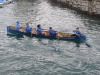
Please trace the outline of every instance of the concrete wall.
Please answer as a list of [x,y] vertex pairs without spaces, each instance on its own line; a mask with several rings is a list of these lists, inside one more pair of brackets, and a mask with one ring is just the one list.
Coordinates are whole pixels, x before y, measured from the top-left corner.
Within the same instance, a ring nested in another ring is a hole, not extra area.
[[56,2],[65,3],[65,4],[70,6],[71,7],[77,8],[78,9],[82,11],[84,11],[90,14],[94,14],[97,15],[95,14],[100,15],[100,0],[52,0]]

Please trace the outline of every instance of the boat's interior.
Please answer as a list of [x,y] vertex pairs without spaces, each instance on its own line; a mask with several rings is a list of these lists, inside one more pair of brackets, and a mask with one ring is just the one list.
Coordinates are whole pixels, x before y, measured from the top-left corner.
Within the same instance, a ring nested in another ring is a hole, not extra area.
[[[64,37],[70,37],[74,35],[71,33],[66,33],[60,32],[58,33]],[[25,27],[20,27],[21,31],[24,32],[22,31],[26,32]],[[8,27],[14,30],[16,30],[15,26],[10,26]],[[37,32],[36,28],[33,28],[33,30]],[[50,33],[47,31],[43,31],[46,32],[48,34]]]

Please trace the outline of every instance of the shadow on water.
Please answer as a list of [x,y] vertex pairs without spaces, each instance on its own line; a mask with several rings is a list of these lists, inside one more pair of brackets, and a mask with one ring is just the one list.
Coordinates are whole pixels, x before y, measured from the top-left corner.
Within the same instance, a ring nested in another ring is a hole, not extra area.
[[80,44],[84,42],[80,41],[74,41],[75,44],[76,42],[76,47],[80,47]]
[[19,40],[20,39],[25,37],[22,35],[16,35],[10,34],[6,34],[9,38],[12,37],[14,37]]
[[[84,41],[80,41],[70,40],[65,40],[53,39],[52,38],[50,39],[49,37],[49,44],[52,45],[54,44],[54,41],[56,41],[56,46],[53,47],[56,49],[57,52],[60,48],[60,43],[66,42],[73,43],[74,43],[76,47],[80,47],[81,44],[85,42]],[[40,41],[48,39],[48,38],[43,38],[37,37],[38,39],[38,41]],[[34,38],[33,36],[32,38]]]

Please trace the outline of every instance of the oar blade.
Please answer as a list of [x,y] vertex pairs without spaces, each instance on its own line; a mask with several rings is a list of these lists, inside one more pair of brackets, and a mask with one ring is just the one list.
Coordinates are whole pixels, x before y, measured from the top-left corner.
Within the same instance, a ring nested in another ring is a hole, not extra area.
[[92,47],[87,43],[85,41],[85,43],[88,47]]
[[78,37],[89,47],[91,47],[88,43],[79,36]]

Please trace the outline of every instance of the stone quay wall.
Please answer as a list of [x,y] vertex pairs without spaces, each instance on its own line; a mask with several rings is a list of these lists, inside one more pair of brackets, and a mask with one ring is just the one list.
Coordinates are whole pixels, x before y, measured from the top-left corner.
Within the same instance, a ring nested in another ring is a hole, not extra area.
[[52,0],[53,2],[62,3],[66,4],[66,6],[72,7],[80,10],[86,12],[91,15],[100,15],[100,0]]

